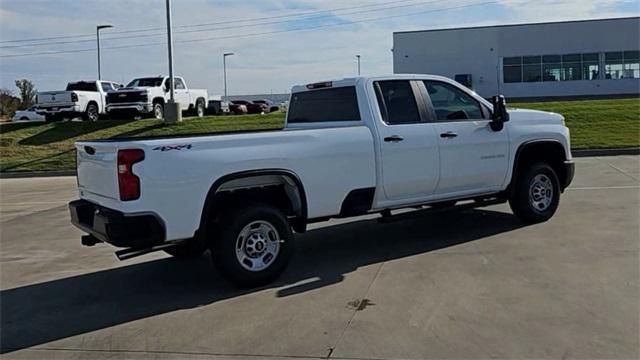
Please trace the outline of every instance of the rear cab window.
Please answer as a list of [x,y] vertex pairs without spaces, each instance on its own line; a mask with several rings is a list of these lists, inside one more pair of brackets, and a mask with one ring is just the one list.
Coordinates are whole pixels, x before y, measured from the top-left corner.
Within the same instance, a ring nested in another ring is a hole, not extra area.
[[66,91],[84,91],[97,92],[98,90],[95,82],[79,82],[75,83],[69,83],[66,88]]
[[361,120],[355,86],[343,86],[341,87],[329,87],[293,93],[290,101],[287,119],[287,123],[294,124],[335,122],[355,122]]

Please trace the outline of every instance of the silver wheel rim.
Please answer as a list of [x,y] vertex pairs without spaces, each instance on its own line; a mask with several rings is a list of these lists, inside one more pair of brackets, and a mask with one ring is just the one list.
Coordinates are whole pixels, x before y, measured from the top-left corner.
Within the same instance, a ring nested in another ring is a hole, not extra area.
[[163,115],[162,112],[162,108],[158,105],[156,105],[154,109],[155,118],[158,119],[162,119]]
[[529,201],[531,205],[535,210],[539,212],[543,212],[547,210],[551,204],[553,200],[554,192],[553,185],[551,179],[547,175],[543,174],[537,174],[532,180],[530,184],[529,193]]
[[88,117],[90,121],[97,121],[98,115],[97,108],[94,106],[90,106],[88,110]]
[[244,269],[254,272],[259,272],[269,267],[277,258],[280,248],[280,238],[277,230],[270,222],[259,220],[251,223],[244,227],[238,236],[236,242],[236,256],[238,261]]
[[197,116],[199,117],[203,117],[204,113],[204,105],[203,107],[202,103],[199,103],[197,107]]

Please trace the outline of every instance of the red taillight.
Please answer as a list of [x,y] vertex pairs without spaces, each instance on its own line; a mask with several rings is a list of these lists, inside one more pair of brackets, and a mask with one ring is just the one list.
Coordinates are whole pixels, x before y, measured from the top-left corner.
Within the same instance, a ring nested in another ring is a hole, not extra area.
[[144,151],[140,149],[126,149],[124,150],[118,150],[117,159],[117,166],[120,200],[124,201],[137,200],[140,196],[140,182],[138,177],[133,172],[132,168],[134,164],[142,161],[145,157]]
[[78,97],[77,93],[72,92],[71,95],[71,101],[74,102],[78,102]]

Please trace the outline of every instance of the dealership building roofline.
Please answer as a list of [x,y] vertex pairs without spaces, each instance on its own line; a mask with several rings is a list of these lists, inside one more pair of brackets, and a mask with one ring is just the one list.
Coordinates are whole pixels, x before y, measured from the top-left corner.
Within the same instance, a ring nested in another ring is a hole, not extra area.
[[560,21],[539,22],[527,23],[508,24],[500,25],[487,25],[479,26],[461,27],[445,28],[427,29],[419,30],[397,31],[392,34],[405,34],[412,33],[431,32],[444,31],[467,30],[481,29],[500,28],[505,28],[509,27],[545,25],[578,23],[606,21],[617,20],[640,19],[640,16],[631,16],[629,17],[599,18],[591,19],[570,20]]

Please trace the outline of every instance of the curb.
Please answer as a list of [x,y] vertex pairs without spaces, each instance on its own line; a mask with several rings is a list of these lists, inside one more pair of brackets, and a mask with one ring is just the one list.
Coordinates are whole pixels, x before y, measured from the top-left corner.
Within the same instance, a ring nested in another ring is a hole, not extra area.
[[76,170],[68,170],[66,171],[42,171],[30,172],[26,171],[22,172],[0,172],[0,179],[23,178],[49,177],[76,176]]
[[625,148],[603,149],[586,149],[572,150],[573,157],[585,157],[606,156],[629,155],[640,155],[640,148],[636,147],[634,148]]
[[[572,155],[577,158],[582,157],[608,156],[627,155],[640,155],[640,148],[618,148],[614,149],[584,149],[572,150]],[[66,171],[57,171],[17,172],[0,172],[0,179],[9,178],[21,178],[44,177],[76,176],[76,170],[68,170]]]

